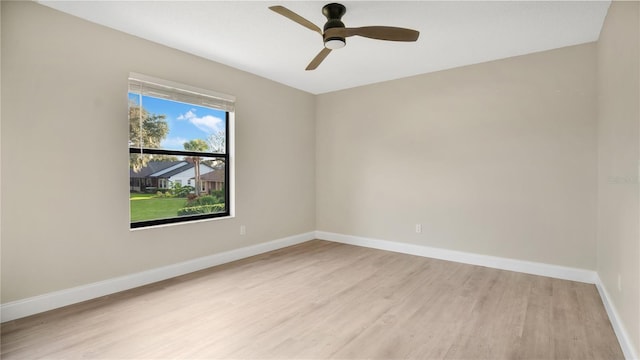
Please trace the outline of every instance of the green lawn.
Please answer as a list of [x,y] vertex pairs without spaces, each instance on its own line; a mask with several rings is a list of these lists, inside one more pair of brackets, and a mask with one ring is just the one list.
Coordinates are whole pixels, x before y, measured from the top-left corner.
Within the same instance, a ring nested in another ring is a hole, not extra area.
[[173,217],[177,216],[178,210],[185,206],[186,200],[185,198],[155,198],[153,194],[130,194],[131,221],[133,222],[147,220],[152,220]]

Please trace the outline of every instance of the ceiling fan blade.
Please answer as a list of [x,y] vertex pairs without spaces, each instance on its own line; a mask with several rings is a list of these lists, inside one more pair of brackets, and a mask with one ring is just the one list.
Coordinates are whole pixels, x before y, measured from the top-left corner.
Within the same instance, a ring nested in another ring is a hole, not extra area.
[[269,9],[281,15],[286,17],[295,22],[305,27],[322,35],[321,29],[310,21],[306,19],[292,11],[282,6],[273,6],[269,7]]
[[381,26],[366,26],[368,27],[348,28],[335,28],[327,29],[325,33],[325,38],[330,37],[341,37],[360,36],[379,40],[398,41],[412,42],[417,40],[419,36],[419,31],[404,28]]
[[332,50],[327,48],[323,48],[309,64],[305,70],[312,70],[316,69],[329,54]]

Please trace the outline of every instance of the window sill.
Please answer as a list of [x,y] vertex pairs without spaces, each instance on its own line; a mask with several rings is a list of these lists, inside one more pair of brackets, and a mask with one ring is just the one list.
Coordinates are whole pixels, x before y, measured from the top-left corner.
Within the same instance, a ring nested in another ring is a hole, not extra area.
[[212,218],[192,220],[183,221],[179,222],[162,224],[146,226],[142,227],[132,228],[130,226],[129,231],[132,232],[140,231],[144,230],[160,228],[171,227],[191,224],[198,223],[214,221],[226,220],[235,218],[235,215],[230,215],[228,216],[218,217]]

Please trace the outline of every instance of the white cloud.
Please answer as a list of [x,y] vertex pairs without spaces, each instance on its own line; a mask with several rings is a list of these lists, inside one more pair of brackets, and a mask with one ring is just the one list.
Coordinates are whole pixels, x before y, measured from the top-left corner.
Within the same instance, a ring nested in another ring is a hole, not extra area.
[[201,130],[208,133],[212,133],[218,130],[221,123],[222,125],[222,119],[215,117],[211,115],[207,115],[201,118],[196,117],[191,119],[190,118],[190,122]]
[[196,109],[192,109],[187,112],[188,113],[182,114],[176,119],[181,120],[187,120],[196,117],[195,113]]
[[196,109],[192,109],[187,112],[178,116],[177,120],[188,120],[192,124],[202,131],[210,134],[215,132],[221,129],[219,125],[223,124],[223,120],[217,117],[210,115],[206,115],[202,117],[198,117],[196,114]]

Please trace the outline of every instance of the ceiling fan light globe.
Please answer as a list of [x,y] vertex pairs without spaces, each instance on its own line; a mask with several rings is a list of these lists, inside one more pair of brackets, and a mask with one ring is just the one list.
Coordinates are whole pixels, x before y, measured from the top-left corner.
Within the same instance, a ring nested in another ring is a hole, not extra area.
[[346,44],[346,43],[344,40],[340,39],[330,39],[324,42],[325,47],[332,50],[343,48]]

